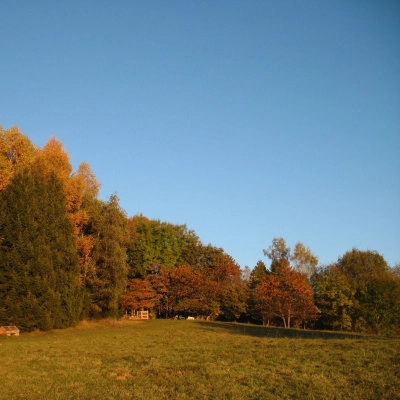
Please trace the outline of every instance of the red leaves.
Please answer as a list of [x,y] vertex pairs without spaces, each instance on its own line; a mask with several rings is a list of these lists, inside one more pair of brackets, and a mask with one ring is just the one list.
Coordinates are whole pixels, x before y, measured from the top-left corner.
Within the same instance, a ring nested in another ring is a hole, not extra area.
[[133,279],[130,280],[126,291],[124,295],[122,300],[122,304],[123,308],[132,310],[133,311],[144,309],[151,309],[155,305],[158,298],[157,294],[148,280],[144,279]]
[[275,273],[267,274],[255,290],[255,297],[258,310],[263,314],[263,318],[266,319],[277,317],[281,318],[285,327],[290,327],[293,320],[304,323],[309,320],[317,318],[318,309],[314,306],[313,292],[311,286],[304,275],[292,269],[288,264],[287,260],[283,259],[275,267]]

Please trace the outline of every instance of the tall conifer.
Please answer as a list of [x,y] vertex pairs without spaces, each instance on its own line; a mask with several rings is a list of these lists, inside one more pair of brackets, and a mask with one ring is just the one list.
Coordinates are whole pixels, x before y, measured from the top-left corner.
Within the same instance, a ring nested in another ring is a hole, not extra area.
[[70,326],[78,322],[81,315],[82,305],[82,295],[77,283],[79,271],[79,266],[75,241],[72,234],[72,225],[68,217],[62,184],[54,174],[43,179],[36,165],[15,174],[7,188],[0,193],[0,320],[1,324],[15,324],[24,330],[60,328]]

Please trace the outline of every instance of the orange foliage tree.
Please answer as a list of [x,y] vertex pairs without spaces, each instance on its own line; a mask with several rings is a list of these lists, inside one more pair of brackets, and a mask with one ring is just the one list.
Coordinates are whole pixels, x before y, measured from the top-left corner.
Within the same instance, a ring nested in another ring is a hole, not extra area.
[[4,130],[0,124],[0,190],[4,189],[8,184],[11,178],[17,170],[21,170],[29,166],[36,155],[37,150],[28,137],[22,134],[17,127],[12,127],[9,129]]
[[91,233],[86,232],[86,228],[91,221],[84,203],[85,198],[93,199],[97,197],[100,186],[88,164],[84,162],[80,164],[78,170],[72,174],[72,168],[68,154],[60,140],[53,136],[48,141],[41,150],[37,151],[36,161],[44,177],[54,174],[61,180],[65,194],[66,203],[68,214],[73,224],[73,231],[75,239],[81,267],[80,282],[83,287],[89,278],[93,278],[95,271],[95,267],[92,257],[92,253],[96,240]]
[[285,327],[290,328],[295,322],[295,325],[305,324],[311,320],[317,319],[319,310],[314,304],[314,295],[311,287],[305,275],[292,269],[285,257],[278,260],[274,260],[274,273],[267,273],[255,290],[256,307],[263,317],[263,323],[267,322],[271,319],[277,317],[281,319]]
[[150,309],[154,307],[159,297],[149,281],[145,279],[131,279],[128,283],[127,287],[122,299],[122,306],[127,312],[134,313],[138,310]]
[[204,272],[195,269],[188,265],[183,265],[171,270],[168,277],[169,289],[172,295],[173,311],[182,313],[208,317],[214,313],[218,314],[219,310],[216,297],[218,290],[218,284],[205,275]]

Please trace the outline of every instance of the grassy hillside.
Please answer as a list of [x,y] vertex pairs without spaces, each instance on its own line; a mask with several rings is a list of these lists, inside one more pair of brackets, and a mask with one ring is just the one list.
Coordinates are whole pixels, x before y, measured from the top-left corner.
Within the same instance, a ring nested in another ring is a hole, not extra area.
[[121,321],[117,322],[83,323],[76,328],[47,332],[35,332],[15,337],[0,337],[0,399],[168,399],[363,399],[400,399],[400,340],[375,337],[343,336],[338,334],[296,331],[245,325],[190,321],[155,320],[147,322]]

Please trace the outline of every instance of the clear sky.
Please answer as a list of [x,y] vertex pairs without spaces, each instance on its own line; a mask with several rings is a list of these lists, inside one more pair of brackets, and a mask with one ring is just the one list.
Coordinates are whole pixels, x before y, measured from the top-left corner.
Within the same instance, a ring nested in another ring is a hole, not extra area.
[[1,30],[0,39],[0,123],[5,129],[15,125],[41,148],[51,135],[57,135],[68,151],[75,169],[82,160],[90,164],[102,186],[101,198],[106,199],[116,191],[128,216],[141,213],[150,218],[185,225],[195,231],[202,241],[222,248],[242,266],[255,266],[274,237],[284,237],[292,249],[298,240],[309,246],[323,264],[333,262],[351,248],[378,250],[392,266],[400,260],[400,2],[387,0],[289,1],[134,1],[0,1]]

